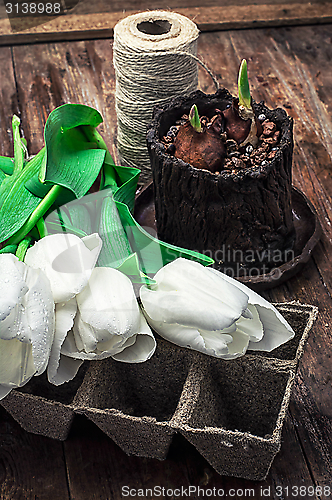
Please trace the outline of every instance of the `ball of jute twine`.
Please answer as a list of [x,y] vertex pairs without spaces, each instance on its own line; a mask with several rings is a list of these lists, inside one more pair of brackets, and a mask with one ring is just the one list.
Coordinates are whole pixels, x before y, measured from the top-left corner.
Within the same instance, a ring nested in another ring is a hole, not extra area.
[[129,16],[118,23],[114,29],[113,61],[116,79],[115,103],[118,129],[117,136],[117,146],[120,158],[122,163],[141,169],[140,183],[144,183],[151,179],[150,161],[146,145],[146,128],[152,117],[153,108],[157,105],[161,105],[174,97],[188,94],[197,89],[198,79],[197,63],[203,66],[209,74],[218,89],[218,84],[211,72],[197,56],[197,43],[199,31],[196,25],[187,18],[177,13],[166,11],[149,11]]

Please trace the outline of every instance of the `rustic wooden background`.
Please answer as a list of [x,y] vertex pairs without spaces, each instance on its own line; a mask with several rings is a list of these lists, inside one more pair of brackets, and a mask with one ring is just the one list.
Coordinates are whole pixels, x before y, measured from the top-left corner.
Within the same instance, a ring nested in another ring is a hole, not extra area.
[[[240,0],[184,0],[179,4],[179,0],[168,0],[166,4],[164,0],[128,0],[124,2],[120,0],[81,0],[75,5],[76,1],[64,0],[69,9],[64,16],[56,17],[42,17],[25,15],[20,18],[16,18],[10,23],[6,15],[5,4],[10,0],[4,0],[0,5],[0,44],[29,43],[41,41],[93,39],[112,36],[114,26],[120,19],[139,11],[159,9],[173,10],[190,18],[195,21],[201,31],[209,31],[244,28],[309,24],[319,24],[332,22],[332,5],[331,0],[324,1],[318,0],[307,1],[303,0]],[[16,0],[12,2],[14,10],[21,12],[21,6],[26,0]]]
[[[331,270],[332,226],[332,167],[332,24],[306,26],[216,31],[201,33],[199,41],[199,55],[215,74],[221,85],[235,93],[238,67],[241,58],[247,58],[253,97],[258,101],[263,99],[269,107],[282,106],[295,119],[294,184],[306,194],[317,210],[323,231],[321,240],[304,270],[286,283],[264,294],[268,299],[279,302],[297,300],[319,306],[319,315],[309,339],[296,381],[283,434],[283,443],[266,480],[261,483],[219,476],[184,438],[176,437],[166,462],[126,456],[109,438],[82,417],[76,418],[69,438],[63,443],[24,432],[4,410],[0,408],[0,500],[101,500],[121,499],[121,486],[152,488],[158,484],[171,488],[192,485],[204,485],[210,488],[255,488],[255,499],[262,499],[261,488],[270,488],[270,499],[292,498],[292,486],[332,486],[332,396],[331,355],[332,351],[331,316],[332,274]],[[8,45],[0,46],[0,120],[1,130],[0,155],[12,155],[11,118],[14,112],[21,117],[23,129],[31,154],[35,154],[43,145],[42,130],[49,112],[57,106],[67,102],[81,102],[98,108],[105,120],[100,130],[115,157],[116,118],[114,108],[114,73],[112,65],[112,39],[104,39]],[[199,68],[200,86],[207,93],[214,90],[210,77]],[[307,499],[328,500],[332,497],[332,493],[300,496]],[[277,486],[283,486],[283,498],[277,495]],[[324,5],[317,2],[317,9]]]

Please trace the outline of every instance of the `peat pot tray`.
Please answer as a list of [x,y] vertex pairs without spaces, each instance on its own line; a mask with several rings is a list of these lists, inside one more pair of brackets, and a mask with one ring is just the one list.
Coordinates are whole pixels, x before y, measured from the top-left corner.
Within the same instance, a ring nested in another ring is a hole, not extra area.
[[278,309],[292,326],[296,334],[292,340],[269,353],[248,352],[242,357],[229,361],[218,359],[176,346],[157,337],[157,348],[153,358],[141,364],[127,364],[108,359],[83,364],[75,380],[58,387],[49,384],[45,375],[35,377],[24,387],[13,391],[1,401],[2,405],[26,431],[64,441],[68,435],[75,414],[83,414],[92,421],[127,454],[165,460],[174,434],[179,432],[192,444],[219,474],[254,480],[264,480],[273,460],[281,445],[281,434],[299,361],[302,355],[308,335],[317,314],[317,307],[293,302],[276,304]]

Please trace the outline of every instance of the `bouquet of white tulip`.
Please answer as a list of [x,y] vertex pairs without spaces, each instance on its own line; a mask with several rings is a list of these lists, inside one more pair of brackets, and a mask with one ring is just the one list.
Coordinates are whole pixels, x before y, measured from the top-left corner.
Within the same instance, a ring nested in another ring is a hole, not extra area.
[[[212,259],[198,253],[166,244],[154,238],[136,223],[132,215],[139,170],[115,166],[104,143],[94,127],[102,120],[99,113],[85,105],[65,105],[52,112],[45,126],[45,147],[32,159],[23,159],[23,142],[18,133],[18,119],[13,119],[14,143],[14,160],[0,156],[0,287],[0,400],[14,388],[20,387],[47,370],[48,381],[56,385],[73,380],[84,360],[100,360],[109,357],[121,362],[138,363],[147,361],[155,352],[156,342],[151,328],[164,338],[182,347],[187,347],[218,358],[231,359],[242,355],[249,349],[270,351],[294,336],[293,330],[273,306],[239,282],[205,266],[213,263]],[[100,172],[99,193],[90,194],[90,189]]]
[[13,387],[19,387],[28,382],[33,375],[39,375],[47,368],[49,382],[58,385],[74,378],[83,361],[109,358],[130,363],[147,361],[153,354],[157,345],[149,325],[162,337],[182,347],[187,347],[218,358],[233,359],[242,355],[249,349],[270,351],[292,338],[295,332],[276,309],[264,299],[241,283],[213,269],[207,268],[196,262],[179,258],[160,269],[154,277],[156,284],[139,288],[142,311],[138,305],[132,283],[126,275],[115,269],[95,266],[101,247],[101,240],[97,233],[83,239],[71,234],[57,234],[44,237],[27,251],[24,264],[11,254],[0,255],[1,284],[0,339],[0,397],[4,397]]

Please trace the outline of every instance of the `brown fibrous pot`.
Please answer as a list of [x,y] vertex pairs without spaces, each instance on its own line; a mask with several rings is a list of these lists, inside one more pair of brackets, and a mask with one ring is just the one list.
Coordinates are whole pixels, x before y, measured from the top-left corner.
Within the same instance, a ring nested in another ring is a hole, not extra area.
[[207,95],[200,91],[195,92],[186,97],[177,97],[164,106],[156,108],[147,132],[147,143],[150,156],[154,187],[157,230],[159,238],[164,241],[209,255],[215,260],[217,268],[234,276],[241,276],[250,272],[265,273],[291,258],[295,239],[291,200],[293,137],[293,121],[282,108],[271,110],[262,103],[253,103],[253,108],[256,116],[264,114],[268,120],[274,122],[280,132],[280,139],[277,150],[273,158],[261,165],[235,171],[224,170],[214,173],[204,169],[198,169],[176,157],[167,153],[161,139],[183,114],[187,114],[193,104],[197,105],[200,114],[211,118],[215,113],[215,109],[224,110],[231,104],[233,97],[226,89],[219,89],[215,94]]

